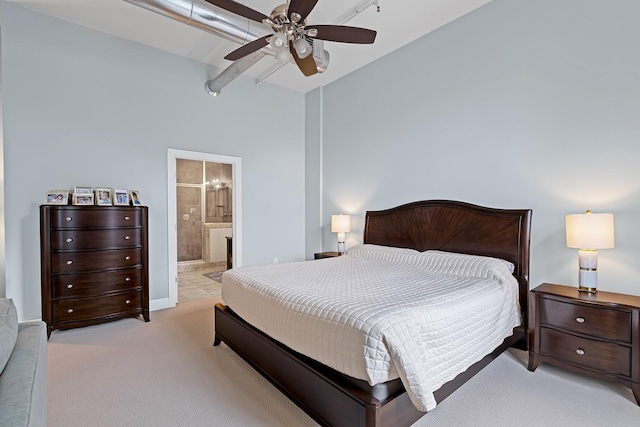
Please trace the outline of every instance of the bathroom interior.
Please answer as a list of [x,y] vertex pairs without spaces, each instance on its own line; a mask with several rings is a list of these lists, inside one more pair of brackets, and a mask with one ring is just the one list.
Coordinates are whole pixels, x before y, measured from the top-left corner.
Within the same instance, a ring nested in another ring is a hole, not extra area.
[[178,304],[204,298],[220,296],[220,274],[232,266],[232,226],[233,222],[232,201],[232,165],[228,164],[186,159],[176,159],[177,230]]

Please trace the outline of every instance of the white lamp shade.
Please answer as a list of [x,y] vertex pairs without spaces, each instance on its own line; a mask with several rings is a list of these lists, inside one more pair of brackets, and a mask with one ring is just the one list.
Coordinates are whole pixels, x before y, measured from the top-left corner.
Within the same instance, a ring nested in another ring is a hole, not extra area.
[[331,232],[342,233],[346,233],[351,231],[351,215],[346,215],[341,214],[337,215],[331,215]]
[[570,214],[566,216],[566,241],[567,247],[582,249],[601,249],[614,248],[614,219],[613,214],[609,213],[595,214],[589,212],[585,214]]

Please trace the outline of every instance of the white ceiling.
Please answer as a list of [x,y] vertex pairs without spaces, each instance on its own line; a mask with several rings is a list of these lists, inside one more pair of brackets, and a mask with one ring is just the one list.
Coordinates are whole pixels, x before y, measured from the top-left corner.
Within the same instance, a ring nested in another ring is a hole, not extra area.
[[[325,42],[325,49],[330,53],[330,62],[326,72],[306,78],[294,64],[288,64],[263,81],[304,93],[331,82],[375,60],[487,3],[492,0],[378,0],[379,13],[374,6],[367,8],[345,24],[376,30],[378,34],[374,45],[359,45]],[[223,69],[232,63],[222,58],[241,45],[121,0],[8,0],[49,15],[80,24],[84,26],[216,66]],[[370,2],[363,0],[320,0],[307,19],[308,24],[336,24],[358,6]],[[237,1],[266,15],[283,0],[239,0]],[[243,74],[257,78],[277,63],[274,57],[267,55]]]

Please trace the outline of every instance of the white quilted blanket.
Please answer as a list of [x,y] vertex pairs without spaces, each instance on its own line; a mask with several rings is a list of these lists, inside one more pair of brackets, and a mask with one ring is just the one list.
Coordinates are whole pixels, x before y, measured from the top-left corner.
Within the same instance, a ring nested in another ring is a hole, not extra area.
[[508,262],[490,258],[433,251],[419,252],[413,250],[359,244],[340,257],[311,261],[236,268],[225,272],[222,279],[222,296],[226,304],[249,323],[290,348],[347,375],[368,381],[372,385],[400,377],[414,405],[421,411],[432,410],[436,405],[433,392],[496,348],[520,323],[517,282],[511,273],[513,266]]

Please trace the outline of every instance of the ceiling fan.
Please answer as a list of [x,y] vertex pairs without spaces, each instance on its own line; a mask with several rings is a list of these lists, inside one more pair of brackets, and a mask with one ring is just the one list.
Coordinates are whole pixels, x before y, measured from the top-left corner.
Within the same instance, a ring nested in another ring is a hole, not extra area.
[[305,76],[310,76],[318,72],[317,67],[312,55],[312,47],[308,39],[315,39],[345,43],[370,44],[374,42],[377,32],[369,29],[340,25],[306,25],[306,19],[319,0],[292,0],[273,9],[269,17],[251,8],[232,0],[205,0],[216,6],[254,21],[264,23],[273,29],[274,33],[258,39],[244,45],[225,56],[227,60],[235,61],[263,48],[269,45],[276,53],[276,58],[283,60],[289,60],[289,52]]

